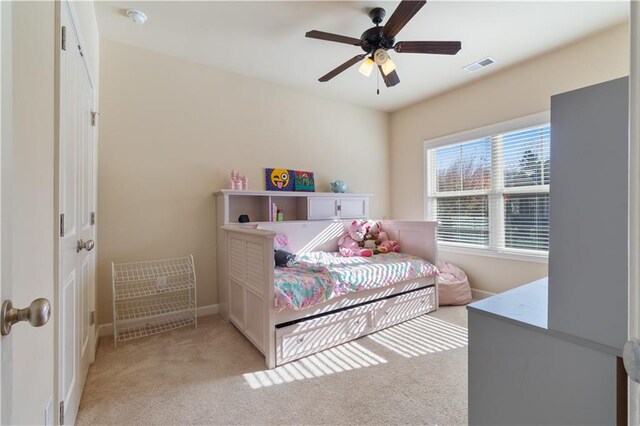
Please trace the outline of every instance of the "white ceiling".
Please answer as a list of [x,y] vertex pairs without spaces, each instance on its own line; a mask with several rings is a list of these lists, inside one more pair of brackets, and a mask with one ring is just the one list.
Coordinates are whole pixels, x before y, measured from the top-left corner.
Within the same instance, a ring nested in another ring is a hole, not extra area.
[[[373,25],[366,14],[370,8],[381,6],[387,9],[387,20],[399,2],[363,1],[225,1],[196,2],[174,1],[96,1],[96,9],[101,37],[175,56],[245,75],[306,90],[321,95],[385,111],[394,110],[482,77],[526,59],[574,41],[628,19],[628,1],[559,1],[506,2],[470,1],[466,2],[434,1],[427,3],[400,33],[395,40],[461,40],[463,48],[456,56],[405,54],[390,52],[402,83],[388,90],[380,80],[380,95],[376,96],[376,78],[374,73],[369,79],[361,75],[357,65],[327,83],[317,82],[319,77],[348,59],[363,52],[359,47],[304,38],[305,32],[314,29],[359,38],[362,32]],[[487,56],[495,57],[497,64],[473,74],[463,71],[462,67]],[[127,8],[139,8],[150,18],[145,25],[134,25],[124,13]]]

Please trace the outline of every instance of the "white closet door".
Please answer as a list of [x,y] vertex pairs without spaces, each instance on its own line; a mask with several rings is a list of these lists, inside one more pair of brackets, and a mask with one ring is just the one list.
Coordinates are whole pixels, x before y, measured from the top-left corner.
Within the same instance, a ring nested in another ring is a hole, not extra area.
[[79,47],[78,37],[72,24],[71,11],[67,2],[62,2],[61,23],[66,39],[66,49],[61,49],[60,60],[60,154],[59,167],[60,181],[59,188],[61,223],[60,243],[59,330],[59,402],[63,408],[64,423],[74,423],[91,358],[93,331],[90,321],[90,314],[94,306],[95,284],[95,253],[92,249],[95,233],[92,217],[95,203],[95,133],[92,124],[93,97],[94,89]]

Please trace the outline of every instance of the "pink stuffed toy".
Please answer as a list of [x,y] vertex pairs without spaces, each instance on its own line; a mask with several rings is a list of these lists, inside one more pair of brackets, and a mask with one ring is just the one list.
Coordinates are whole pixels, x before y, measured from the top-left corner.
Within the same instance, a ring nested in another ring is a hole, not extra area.
[[342,236],[338,241],[339,250],[342,255],[346,257],[357,256],[369,257],[373,255],[373,250],[366,248],[360,248],[359,243],[363,241],[367,232],[366,221],[362,221],[354,220],[351,224],[347,226],[347,235]]
[[381,230],[378,237],[378,249],[382,249],[391,252],[400,253],[400,246],[398,242],[393,240],[389,240],[387,233]]

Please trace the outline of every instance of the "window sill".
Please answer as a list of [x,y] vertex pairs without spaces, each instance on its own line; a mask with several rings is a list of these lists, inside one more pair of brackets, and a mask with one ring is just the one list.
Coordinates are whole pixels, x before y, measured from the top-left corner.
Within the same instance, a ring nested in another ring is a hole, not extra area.
[[500,252],[492,250],[488,248],[482,248],[455,244],[438,242],[438,250],[444,252],[456,253],[489,257],[537,263],[548,263],[548,255],[542,254],[535,254],[505,251],[507,252]]

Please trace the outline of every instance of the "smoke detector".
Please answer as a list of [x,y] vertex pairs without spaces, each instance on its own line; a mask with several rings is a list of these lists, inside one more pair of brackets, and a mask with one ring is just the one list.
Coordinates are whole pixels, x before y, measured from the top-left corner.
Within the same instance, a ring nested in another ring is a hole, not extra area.
[[475,72],[492,65],[496,63],[497,61],[489,56],[478,61],[463,67],[464,70],[471,73]]
[[126,11],[126,15],[135,23],[141,25],[145,23],[147,19],[147,18],[146,14],[139,10],[135,9],[130,9]]

